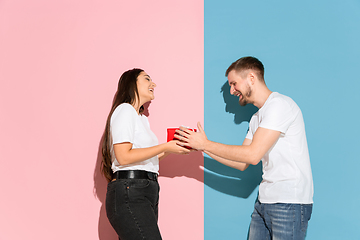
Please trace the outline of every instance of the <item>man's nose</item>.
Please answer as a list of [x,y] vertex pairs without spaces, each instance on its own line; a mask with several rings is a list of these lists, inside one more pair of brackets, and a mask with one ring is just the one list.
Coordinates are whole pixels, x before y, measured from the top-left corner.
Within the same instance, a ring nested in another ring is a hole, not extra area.
[[230,88],[230,94],[233,95],[234,91],[234,89],[232,85]]

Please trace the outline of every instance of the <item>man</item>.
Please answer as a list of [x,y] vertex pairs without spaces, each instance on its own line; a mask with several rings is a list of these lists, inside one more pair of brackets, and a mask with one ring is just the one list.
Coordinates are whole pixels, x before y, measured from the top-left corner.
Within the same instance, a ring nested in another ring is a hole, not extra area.
[[253,115],[249,124],[249,130],[242,145],[226,145],[208,140],[204,131],[198,122],[198,132],[193,132],[182,127],[177,136],[185,145],[204,152],[222,164],[244,171],[250,164],[255,165],[262,159],[263,171],[263,179],[259,187],[258,200],[255,205],[250,226],[249,240],[262,239],[281,239],[285,240],[294,239],[305,239],[307,227],[312,211],[313,195],[313,183],[303,117],[300,109],[292,99],[279,93],[270,91],[267,87],[264,80],[264,68],[262,63],[254,57],[243,57],[230,65],[226,72],[231,94],[239,97],[239,103],[242,107],[250,103],[259,108],[258,112]]

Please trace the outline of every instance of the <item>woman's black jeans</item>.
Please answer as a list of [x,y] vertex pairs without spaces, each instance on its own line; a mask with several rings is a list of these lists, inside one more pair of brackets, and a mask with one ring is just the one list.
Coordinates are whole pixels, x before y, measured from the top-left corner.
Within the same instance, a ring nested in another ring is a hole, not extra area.
[[106,210],[107,216],[112,226],[118,234],[120,240],[162,240],[161,235],[157,224],[158,218],[159,185],[157,181],[148,179],[118,179],[109,183],[108,183],[106,199]]

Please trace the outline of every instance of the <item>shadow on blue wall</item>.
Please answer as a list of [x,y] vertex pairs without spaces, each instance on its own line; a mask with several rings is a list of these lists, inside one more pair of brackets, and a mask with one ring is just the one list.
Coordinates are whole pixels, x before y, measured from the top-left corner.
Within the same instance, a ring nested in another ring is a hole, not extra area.
[[[237,170],[224,165],[209,157],[205,156],[204,159],[204,184],[215,191],[235,197],[246,199],[250,196],[260,183],[262,179],[262,164],[261,162],[255,166],[251,165],[244,171]],[[251,104],[244,106],[240,106],[237,97],[230,94],[230,87],[227,81],[221,86],[221,91],[225,105],[225,111],[228,113],[234,114],[234,122],[237,126],[245,122],[249,122],[253,114],[257,112],[258,108]],[[230,141],[234,140],[235,137],[237,142],[239,138],[244,139],[246,133],[242,133],[234,134],[234,132],[230,132],[228,133],[224,133],[229,135]],[[235,144],[240,144],[243,142]]]
[[249,104],[245,106],[240,106],[239,103],[238,97],[234,96],[230,94],[230,87],[227,81],[226,81],[221,88],[221,92],[223,93],[223,97],[225,105],[225,111],[229,113],[234,114],[234,123],[238,125],[245,121],[248,122],[250,121],[252,115],[257,112],[258,108],[251,104]]
[[[246,170],[242,172],[236,169],[231,168],[219,163],[211,158],[204,156],[204,183],[211,188],[222,193],[242,198],[248,198],[261,181],[262,170],[261,163],[255,166],[251,166]],[[243,107],[239,105],[237,97],[230,94],[230,87],[227,81],[226,81],[221,88],[225,105],[225,111],[234,115],[234,123],[238,125],[244,122],[249,122],[252,116],[258,109],[251,104],[249,104]],[[238,136],[243,138],[246,136]]]
[[262,168],[262,164],[260,163],[255,166],[250,166],[243,172],[226,166],[208,157],[204,157],[204,163],[205,167],[204,172],[204,183],[209,187],[217,191],[225,194],[234,196],[242,198],[248,198],[254,190],[261,182]]

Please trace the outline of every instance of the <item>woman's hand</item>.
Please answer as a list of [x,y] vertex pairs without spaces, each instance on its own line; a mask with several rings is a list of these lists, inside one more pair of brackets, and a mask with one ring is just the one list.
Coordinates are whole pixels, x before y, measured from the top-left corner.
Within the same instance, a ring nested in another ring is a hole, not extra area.
[[183,147],[181,141],[176,140],[172,140],[166,143],[165,142],[166,147],[166,151],[165,152],[173,153],[178,154],[188,154],[193,151],[193,150]]

